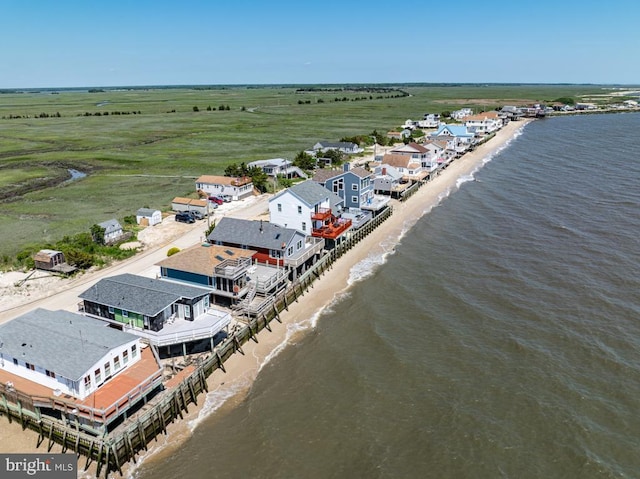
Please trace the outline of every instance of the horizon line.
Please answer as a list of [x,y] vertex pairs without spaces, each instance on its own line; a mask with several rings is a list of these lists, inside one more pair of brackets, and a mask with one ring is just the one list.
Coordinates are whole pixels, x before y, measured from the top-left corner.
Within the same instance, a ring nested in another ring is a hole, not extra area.
[[42,91],[71,90],[100,89],[158,89],[163,88],[228,87],[238,88],[247,87],[285,87],[308,86],[423,86],[583,86],[634,87],[640,87],[640,84],[626,83],[598,83],[586,82],[582,83],[566,82],[341,82],[333,83],[218,83],[168,84],[144,84],[122,85],[54,86],[32,87],[0,87],[0,93],[8,93],[24,91]]

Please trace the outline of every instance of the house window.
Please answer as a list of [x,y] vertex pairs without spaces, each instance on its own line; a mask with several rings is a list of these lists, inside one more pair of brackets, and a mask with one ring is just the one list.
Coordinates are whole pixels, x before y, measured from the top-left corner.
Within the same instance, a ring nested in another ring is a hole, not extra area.
[[120,369],[121,366],[120,361],[120,357],[118,356],[117,355],[114,359],[114,368],[116,371]]
[[101,379],[102,379],[101,375],[101,371],[100,369],[96,369],[94,372],[94,373],[96,384],[100,384],[102,382]]
[[126,318],[127,316],[128,318],[128,311],[124,310],[122,310],[122,316]]
[[299,205],[297,208],[298,214],[302,214],[302,206]]
[[298,250],[302,249],[302,240],[299,240],[296,246],[297,250]]
[[185,318],[191,318],[191,308],[188,306],[186,306],[185,309]]
[[358,185],[354,183],[353,185],[352,183],[352,189],[353,191],[357,191],[358,189]]
[[104,366],[105,380],[109,378],[111,375],[111,366],[110,362],[108,362],[104,364]]
[[279,203],[277,205],[277,210],[278,212],[282,212],[282,205],[283,204]]
[[35,366],[33,364],[26,362],[25,364],[26,368],[31,370],[33,371],[35,370]]
[[135,345],[133,345],[131,350],[132,354],[132,358],[138,357],[137,356],[137,346]]
[[287,254],[290,256],[293,254],[293,247],[289,247],[288,250]]
[[302,231],[306,231],[306,222],[302,222]]
[[126,350],[124,351],[123,352],[123,364],[127,365],[129,358],[128,351]]
[[16,365],[17,367],[18,363],[18,360],[15,358],[13,358],[13,362],[15,366]]
[[358,196],[352,196],[351,199],[352,202],[354,203],[358,203]]
[[114,308],[112,306],[108,306],[108,312],[111,314],[115,313],[114,312]]
[[88,375],[84,377],[84,384],[85,390],[90,390],[92,385],[91,378],[91,377],[92,376]]
[[55,373],[51,371],[47,370],[45,370],[47,376],[52,378],[55,379],[56,377]]

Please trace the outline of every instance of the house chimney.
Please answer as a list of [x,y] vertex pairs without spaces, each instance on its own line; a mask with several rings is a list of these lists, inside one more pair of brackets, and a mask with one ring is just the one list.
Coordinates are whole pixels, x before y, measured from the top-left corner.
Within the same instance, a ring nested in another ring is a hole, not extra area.
[[383,167],[382,170],[382,174],[384,177],[387,173],[387,171],[386,167]]

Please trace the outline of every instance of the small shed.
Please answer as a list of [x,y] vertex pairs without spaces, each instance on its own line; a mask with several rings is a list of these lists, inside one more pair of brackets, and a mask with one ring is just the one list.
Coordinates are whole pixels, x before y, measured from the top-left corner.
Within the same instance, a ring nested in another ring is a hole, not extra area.
[[149,226],[153,226],[162,222],[162,215],[161,211],[149,208],[140,208],[136,213],[136,220],[138,225]]
[[41,249],[34,257],[35,268],[48,271],[52,271],[61,273],[68,274],[76,270],[77,268],[66,263],[64,255],[61,251],[46,249]]

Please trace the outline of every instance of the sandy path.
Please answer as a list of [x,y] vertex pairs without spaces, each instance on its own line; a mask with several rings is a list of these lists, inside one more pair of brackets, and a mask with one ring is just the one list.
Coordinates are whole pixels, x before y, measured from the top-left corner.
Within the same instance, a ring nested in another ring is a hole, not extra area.
[[[244,355],[236,354],[225,363],[226,373],[217,371],[208,378],[210,390],[205,401],[200,399],[198,408],[190,405],[188,419],[172,423],[168,429],[168,435],[150,444],[149,452],[138,458],[138,465],[147,460],[155,460],[172,454],[191,433],[194,427],[215,410],[230,408],[244,399],[261,368],[288,344],[313,327],[323,308],[332,303],[338,295],[349,287],[353,271],[362,263],[382,263],[387,255],[393,252],[394,245],[417,220],[439,203],[441,199],[456,189],[459,179],[467,178],[481,167],[485,159],[504,146],[528,122],[523,121],[508,123],[493,139],[455,161],[435,179],[424,186],[406,202],[396,205],[392,216],[357,246],[344,255],[335,265],[313,284],[313,288],[287,311],[281,314],[282,323],[272,322],[272,332],[264,330],[258,335],[259,343],[250,342],[243,346]],[[19,434],[20,428],[15,423],[10,426],[4,421],[0,426],[0,452],[35,452],[36,434]]]

